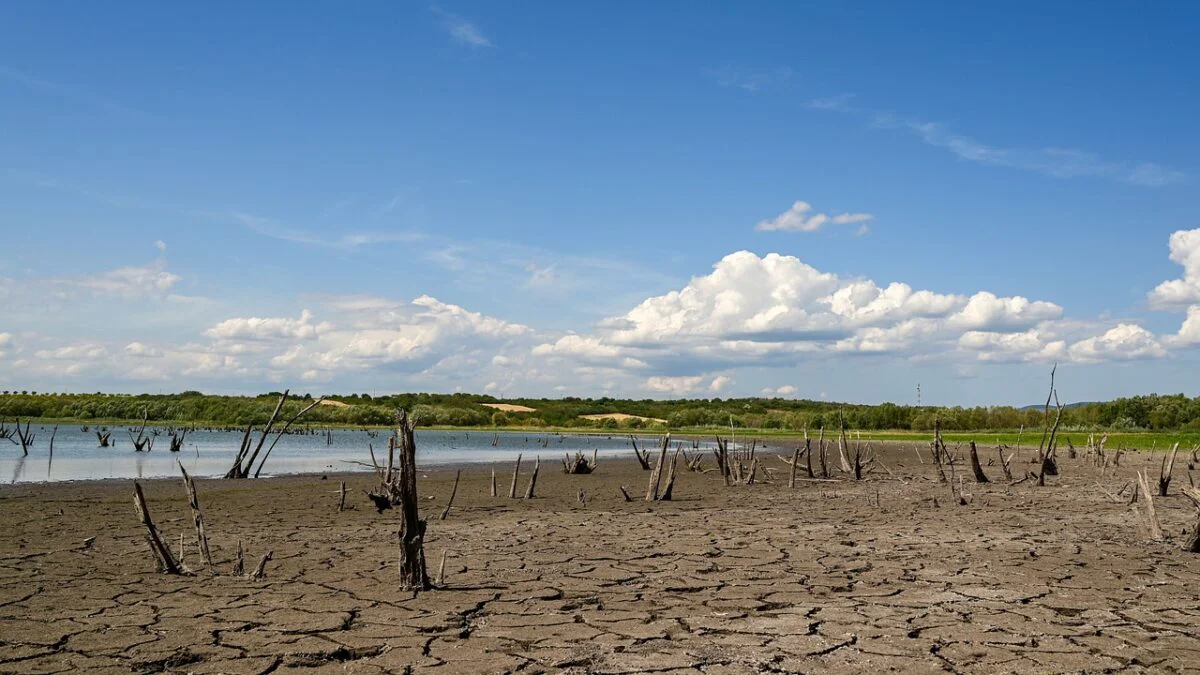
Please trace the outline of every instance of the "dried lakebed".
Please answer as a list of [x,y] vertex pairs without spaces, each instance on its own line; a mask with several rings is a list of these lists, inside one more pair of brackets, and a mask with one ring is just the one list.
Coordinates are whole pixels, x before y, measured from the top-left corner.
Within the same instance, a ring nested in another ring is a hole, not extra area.
[[[932,672],[1196,671],[1200,666],[1200,556],[1179,549],[1196,511],[1176,489],[1156,502],[1168,541],[1151,543],[1132,508],[1109,497],[1133,479],[1135,467],[1158,472],[1158,457],[1127,455],[1104,475],[1084,460],[1061,459],[1062,472],[1049,486],[967,483],[971,504],[957,507],[929,464],[919,464],[911,446],[890,445],[880,456],[895,476],[874,472],[867,481],[806,482],[789,491],[785,466],[771,454],[762,457],[776,471],[772,482],[724,487],[717,473],[681,472],[672,502],[624,502],[618,486],[643,495],[648,475],[632,457],[604,460],[592,475],[563,475],[546,449],[535,500],[491,498],[488,465],[467,466],[449,518],[437,520],[454,481],[454,468],[438,467],[421,473],[422,515],[430,520],[426,550],[432,575],[446,551],[444,588],[415,596],[397,590],[397,513],[377,513],[363,493],[375,484],[370,474],[292,476],[260,481],[197,480],[219,577],[202,570],[190,578],[158,574],[134,512],[132,481],[2,486],[0,499],[0,672],[41,673],[68,671],[238,673],[291,672],[571,673]],[[173,550],[184,535],[189,566],[201,568],[181,480],[144,481],[150,511]],[[265,579],[229,576],[238,541],[245,547],[248,568],[270,549]],[[339,480],[348,481],[350,510],[337,512]],[[513,467],[496,465],[503,496]],[[1175,485],[1189,485],[1185,461],[1176,468]],[[1028,467],[1029,450],[1013,464]],[[999,466],[984,467],[996,480]]]

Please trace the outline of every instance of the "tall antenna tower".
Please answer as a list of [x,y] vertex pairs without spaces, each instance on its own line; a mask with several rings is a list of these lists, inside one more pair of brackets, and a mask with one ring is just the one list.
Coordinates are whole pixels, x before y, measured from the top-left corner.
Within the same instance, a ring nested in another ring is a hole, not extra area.
[[917,393],[917,406],[921,408],[921,387],[919,383],[918,382],[916,387]]

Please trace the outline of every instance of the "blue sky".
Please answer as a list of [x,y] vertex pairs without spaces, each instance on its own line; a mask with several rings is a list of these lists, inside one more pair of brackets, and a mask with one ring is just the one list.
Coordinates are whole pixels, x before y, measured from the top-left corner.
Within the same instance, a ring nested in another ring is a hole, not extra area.
[[0,388],[69,390],[255,392],[284,384],[314,392],[429,390],[524,395],[724,396],[751,395],[912,402],[919,381],[927,403],[1027,403],[1039,400],[1051,362],[1060,362],[1061,392],[1072,401],[1155,391],[1197,393],[1200,297],[1200,225],[1196,195],[1200,48],[1192,37],[1200,11],[1185,3],[1138,5],[775,3],[703,8],[692,3],[354,3],[43,3],[0,5],[0,226],[8,253],[0,262]]

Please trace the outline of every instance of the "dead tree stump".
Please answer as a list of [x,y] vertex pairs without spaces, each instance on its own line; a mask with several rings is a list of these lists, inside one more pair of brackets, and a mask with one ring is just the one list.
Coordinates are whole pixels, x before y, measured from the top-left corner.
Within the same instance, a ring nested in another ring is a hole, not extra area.
[[969,445],[970,449],[970,459],[975,479],[977,483],[989,483],[991,482],[984,472],[980,462],[975,441],[970,441]]
[[519,473],[522,456],[523,455],[519,453],[515,464],[509,491],[509,499],[515,499],[517,495],[517,484]]
[[407,412],[402,410],[397,416],[399,446],[398,451],[400,465],[398,490],[401,516],[399,569],[400,583],[403,589],[415,591],[429,590],[431,586],[427,571],[423,546],[427,522],[419,517],[415,456],[414,424],[409,418]]
[[198,546],[204,563],[215,575],[208,539],[194,481],[187,473],[181,462],[177,462],[180,468],[193,519],[193,523],[196,533]]

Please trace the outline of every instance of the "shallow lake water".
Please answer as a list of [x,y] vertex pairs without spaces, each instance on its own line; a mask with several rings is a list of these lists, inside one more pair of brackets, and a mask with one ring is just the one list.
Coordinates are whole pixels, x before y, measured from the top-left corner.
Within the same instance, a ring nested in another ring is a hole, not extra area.
[[[50,454],[51,427],[32,427],[37,439],[25,457],[19,446],[0,439],[0,482],[50,482],[76,480],[179,477],[178,460],[194,477],[219,477],[229,470],[242,438],[243,431],[195,430],[188,433],[181,451],[171,453],[168,430],[160,427],[151,452],[136,452],[126,427],[111,427],[113,447],[99,448],[94,426],[85,433],[80,426],[60,426]],[[470,430],[418,430],[416,434],[418,466],[466,463],[511,463],[520,452],[531,462],[536,456],[556,467],[564,454],[597,450],[600,458],[632,453],[628,434],[572,434]],[[370,471],[370,444],[379,463],[386,463],[387,431],[379,430],[374,437],[362,429],[334,429],[328,439],[323,429],[309,434],[287,434],[281,438],[268,459],[262,475],[356,471]],[[656,437],[639,437],[639,447],[655,447]],[[266,440],[264,452],[274,439],[274,434]]]

